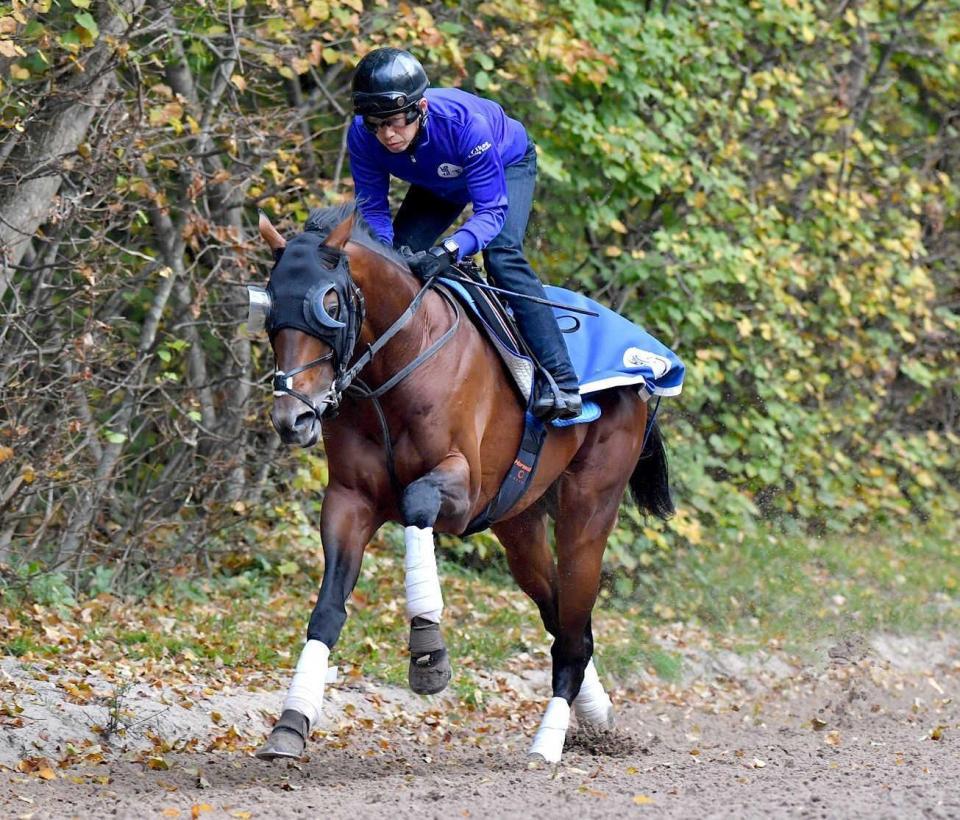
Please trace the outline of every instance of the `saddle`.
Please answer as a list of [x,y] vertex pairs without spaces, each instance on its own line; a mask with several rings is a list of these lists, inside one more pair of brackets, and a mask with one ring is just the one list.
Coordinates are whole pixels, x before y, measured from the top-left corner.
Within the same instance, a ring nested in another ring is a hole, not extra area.
[[462,260],[454,268],[461,275],[456,279],[440,276],[439,281],[440,285],[457,297],[465,306],[474,322],[485,335],[497,351],[510,374],[524,406],[528,406],[536,383],[535,378],[537,374],[546,372],[525,341],[509,308],[497,293],[484,287],[487,283],[480,267],[470,260]]

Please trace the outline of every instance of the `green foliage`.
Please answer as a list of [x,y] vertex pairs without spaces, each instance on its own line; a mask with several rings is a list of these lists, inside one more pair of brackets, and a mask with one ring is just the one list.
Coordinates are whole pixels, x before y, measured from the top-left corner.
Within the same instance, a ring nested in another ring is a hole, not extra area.
[[953,288],[945,256],[956,228],[956,158],[944,154],[942,138],[957,131],[946,116],[960,89],[956,60],[958,27],[932,8],[908,18],[896,3],[866,3],[838,17],[827,3],[718,0],[650,5],[644,14],[635,3],[562,0],[548,22],[542,19],[528,40],[539,60],[517,55],[504,67],[540,90],[531,104],[513,101],[538,138],[546,181],[539,211],[551,230],[536,234],[539,268],[599,294],[676,349],[689,366],[684,395],[667,403],[662,416],[682,513],[665,531],[628,518],[609,551],[615,589],[643,587],[643,567],[655,563],[656,546],[711,544],[752,528],[757,514],[777,521],[788,531],[797,526],[827,531],[862,529],[957,509],[958,445],[955,417],[958,315],[945,298]]

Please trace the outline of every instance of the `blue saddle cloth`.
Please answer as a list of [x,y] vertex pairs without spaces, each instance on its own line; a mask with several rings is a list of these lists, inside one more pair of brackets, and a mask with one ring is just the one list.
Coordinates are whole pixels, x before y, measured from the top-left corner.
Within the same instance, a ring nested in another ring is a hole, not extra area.
[[553,286],[545,286],[546,295],[551,301],[597,312],[597,318],[557,308],[553,309],[568,349],[572,363],[579,379],[581,394],[585,395],[618,386],[635,385],[644,400],[654,396],[675,396],[681,393],[685,370],[683,364],[676,354],[640,327],[593,300],[569,290]]
[[[635,385],[644,401],[653,396],[675,396],[681,392],[684,376],[684,365],[676,354],[640,327],[590,298],[564,288],[545,285],[546,294],[550,301],[592,311],[599,315],[591,316],[557,307],[553,309],[579,381],[581,395],[586,396],[609,388]],[[503,332],[493,329],[499,324],[484,312],[467,289],[457,281],[441,278],[442,283],[459,296],[461,300],[471,311],[485,332],[497,335],[503,347],[501,356],[508,350],[514,361],[508,363],[508,368],[520,360],[532,375],[532,363]],[[582,414],[573,420],[554,420],[552,424],[559,427],[595,421],[601,414],[600,407],[594,402],[585,399]],[[521,386],[521,391],[528,399],[532,383],[528,377],[526,389]]]

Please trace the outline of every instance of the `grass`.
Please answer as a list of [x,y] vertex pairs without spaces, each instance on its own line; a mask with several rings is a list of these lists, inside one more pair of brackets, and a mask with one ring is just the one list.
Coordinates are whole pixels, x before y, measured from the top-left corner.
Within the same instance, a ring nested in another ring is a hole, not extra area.
[[921,532],[881,533],[868,537],[829,537],[809,539],[768,535],[689,553],[660,577],[657,611],[702,625],[714,633],[733,633],[745,644],[780,639],[799,645],[842,631],[907,633],[956,628],[960,619],[957,572],[960,565],[960,538],[953,526]]
[[[600,671],[625,682],[645,671],[672,683],[682,678],[683,658],[671,636],[692,630],[710,645],[747,652],[771,644],[800,649],[823,637],[850,631],[913,633],[960,627],[957,591],[960,540],[953,525],[921,532],[887,533],[871,537],[806,539],[769,535],[687,551],[656,575],[656,598],[643,602],[600,603],[593,616]],[[316,543],[243,564],[243,569],[202,581],[176,581],[135,602],[103,594],[92,600],[57,604],[8,600],[0,613],[10,626],[3,651],[25,659],[55,659],[57,665],[111,669],[126,665],[137,674],[216,676],[241,684],[253,679],[285,683],[298,654],[321,576],[322,555]],[[481,673],[550,668],[549,641],[534,606],[496,564],[492,572],[478,572],[441,559],[440,570],[445,600],[444,633],[454,664],[453,690],[470,709],[484,699]],[[330,659],[348,673],[405,687],[407,626],[402,575],[402,541],[389,531],[368,550],[357,588],[348,606],[348,621]]]

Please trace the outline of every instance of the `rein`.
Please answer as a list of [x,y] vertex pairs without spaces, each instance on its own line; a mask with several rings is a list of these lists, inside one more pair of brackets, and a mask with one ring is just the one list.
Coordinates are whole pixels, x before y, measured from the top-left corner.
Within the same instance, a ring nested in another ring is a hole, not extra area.
[[[392,446],[386,419],[378,399],[427,361],[449,342],[459,327],[462,312],[456,301],[442,289],[436,291],[454,309],[455,317],[453,324],[443,335],[379,387],[373,390],[357,378],[359,374],[382,348],[406,325],[419,308],[428,290],[433,288],[437,277],[431,277],[421,288],[404,311],[379,338],[375,340],[357,360],[337,378],[321,397],[318,403],[314,403],[309,396],[293,389],[293,376],[332,359],[334,350],[290,371],[276,371],[273,379],[274,395],[290,395],[308,406],[318,419],[331,409],[337,410],[344,394],[373,401],[383,433],[391,474],[393,474]],[[363,313],[363,295],[357,290],[361,313]]]

